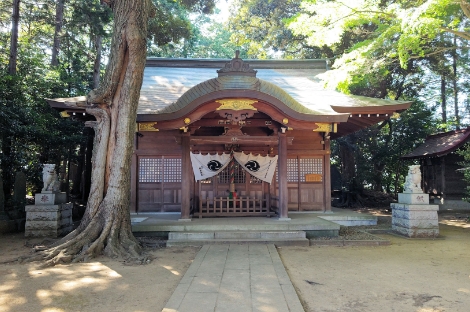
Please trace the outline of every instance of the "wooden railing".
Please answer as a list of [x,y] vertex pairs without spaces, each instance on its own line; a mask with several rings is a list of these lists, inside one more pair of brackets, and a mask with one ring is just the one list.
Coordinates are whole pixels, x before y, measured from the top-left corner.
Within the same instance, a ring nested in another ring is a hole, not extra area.
[[270,211],[267,199],[261,199],[245,197],[230,198],[228,197],[216,197],[212,198],[200,198],[199,203],[199,211],[194,215],[200,218],[205,217],[232,216],[267,216],[274,215],[274,212]]

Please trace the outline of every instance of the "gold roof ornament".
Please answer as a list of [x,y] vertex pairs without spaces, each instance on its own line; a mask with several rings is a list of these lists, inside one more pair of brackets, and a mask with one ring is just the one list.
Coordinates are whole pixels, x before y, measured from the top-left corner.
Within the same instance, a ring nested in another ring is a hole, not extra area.
[[315,132],[331,132],[336,133],[337,131],[337,123],[316,123],[314,124],[318,127],[312,130]]
[[140,122],[137,127],[137,131],[158,131],[160,130],[156,128],[157,122]]
[[222,110],[232,110],[236,111],[243,110],[253,110],[257,111],[257,109],[251,105],[258,102],[257,100],[247,99],[239,98],[241,99],[228,99],[216,100],[216,102],[222,104],[216,109],[217,111]]

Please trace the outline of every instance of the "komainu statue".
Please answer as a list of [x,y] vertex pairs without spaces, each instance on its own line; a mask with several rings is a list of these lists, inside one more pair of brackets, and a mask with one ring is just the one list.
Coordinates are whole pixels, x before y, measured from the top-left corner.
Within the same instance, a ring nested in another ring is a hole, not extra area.
[[44,186],[42,190],[43,192],[45,191],[49,191],[56,192],[60,191],[60,183],[58,179],[57,173],[55,171],[55,164],[44,164],[43,167],[43,180]]
[[404,192],[405,193],[423,193],[422,189],[421,188],[421,176],[420,165],[412,165],[410,166],[409,167],[408,174],[405,181]]

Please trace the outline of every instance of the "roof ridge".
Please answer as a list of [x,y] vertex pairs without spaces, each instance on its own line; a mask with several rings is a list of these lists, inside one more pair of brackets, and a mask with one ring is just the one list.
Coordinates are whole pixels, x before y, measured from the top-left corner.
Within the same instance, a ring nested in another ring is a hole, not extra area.
[[426,140],[439,137],[447,136],[456,134],[460,133],[464,133],[468,131],[470,131],[470,127],[468,127],[464,129],[453,130],[445,132],[442,132],[434,134],[428,135],[426,138]]

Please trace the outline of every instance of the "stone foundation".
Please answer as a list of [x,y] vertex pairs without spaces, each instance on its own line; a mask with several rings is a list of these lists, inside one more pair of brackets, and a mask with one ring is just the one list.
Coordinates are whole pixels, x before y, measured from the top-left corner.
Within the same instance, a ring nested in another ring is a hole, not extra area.
[[400,193],[398,198],[400,203],[391,203],[392,213],[392,230],[411,238],[434,238],[439,235],[438,216],[437,212],[439,209],[439,205],[429,205],[429,195],[420,193]]
[[28,237],[57,237],[66,235],[73,230],[72,213],[73,203],[65,203],[65,193],[60,193],[44,192],[35,196],[35,205],[29,205],[25,207],[26,213],[25,236]]

